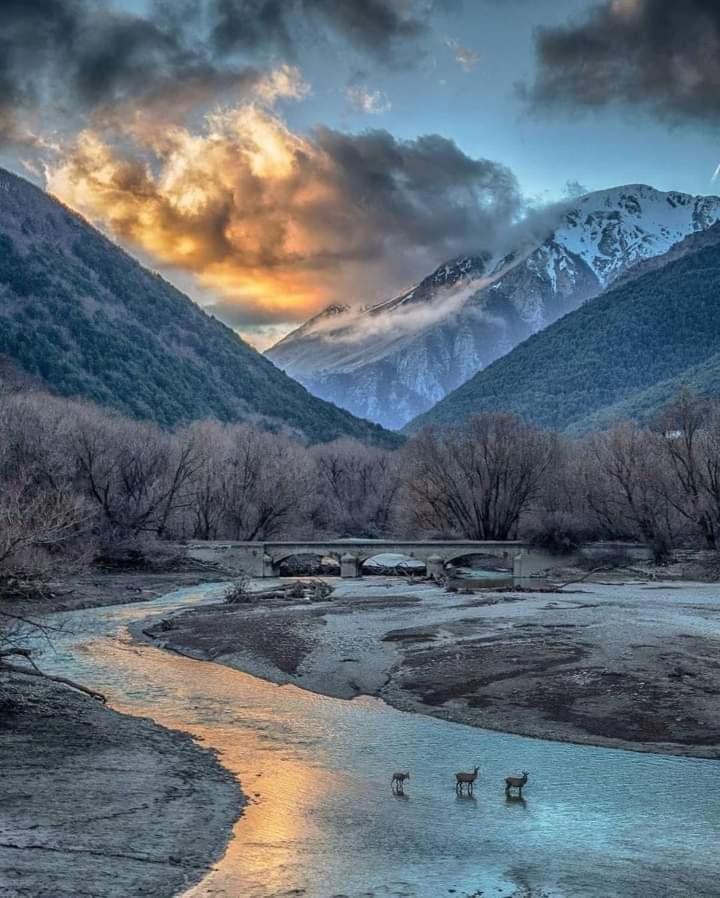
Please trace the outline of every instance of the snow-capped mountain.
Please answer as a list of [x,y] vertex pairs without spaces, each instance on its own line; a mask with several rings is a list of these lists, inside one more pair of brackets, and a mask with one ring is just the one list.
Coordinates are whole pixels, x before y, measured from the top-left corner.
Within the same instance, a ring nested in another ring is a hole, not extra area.
[[271,360],[317,395],[387,427],[399,428],[523,340],[600,293],[635,264],[662,254],[688,235],[705,229],[720,219],[720,198],[658,192],[649,186],[633,185],[592,193],[556,209],[533,228],[520,227],[508,245],[510,250],[499,255],[483,252],[446,263],[408,292],[370,308],[354,309],[342,304],[333,304],[266,352]]

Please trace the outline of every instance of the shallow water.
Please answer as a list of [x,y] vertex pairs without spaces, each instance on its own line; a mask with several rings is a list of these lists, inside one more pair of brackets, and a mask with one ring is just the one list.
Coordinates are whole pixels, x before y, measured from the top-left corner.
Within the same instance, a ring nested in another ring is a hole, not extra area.
[[[107,693],[114,707],[191,733],[222,753],[222,762],[238,776],[249,801],[225,856],[201,884],[189,890],[186,897],[265,898],[272,896],[438,898],[442,896],[562,896],[566,898],[614,898],[620,896],[697,898],[720,895],[720,767],[719,763],[554,743],[489,732],[396,711],[371,698],[347,702],[323,697],[289,686],[279,687],[217,665],[193,661],[130,641],[127,624],[159,611],[216,598],[221,586],[179,591],[154,602],[71,612],[52,618],[65,628],[42,658],[45,669],[76,678]],[[457,798],[453,773],[477,764],[482,768],[473,799]],[[524,802],[507,802],[503,790],[504,775],[530,771]],[[395,769],[412,770],[404,798],[392,795],[389,779]]]

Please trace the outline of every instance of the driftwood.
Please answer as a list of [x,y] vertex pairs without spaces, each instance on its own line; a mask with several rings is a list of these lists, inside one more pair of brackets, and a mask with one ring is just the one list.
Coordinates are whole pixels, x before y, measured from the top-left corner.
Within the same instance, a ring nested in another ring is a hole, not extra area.
[[[16,648],[0,651],[0,672],[5,671],[18,674],[37,677],[66,686],[89,696],[106,704],[106,697],[102,694],[68,678],[48,674],[39,669],[33,660],[29,649]],[[30,667],[9,662],[7,657],[24,657],[30,663]]]
[[567,580],[547,585],[528,586],[520,585],[507,585],[495,588],[491,588],[491,592],[504,593],[544,593],[553,594],[561,591],[568,587],[585,581],[595,574],[626,570],[632,571],[633,569],[625,566],[613,565],[603,565],[591,569],[580,575]]
[[252,592],[247,581],[241,580],[231,586],[225,596],[225,601],[230,604],[253,604],[270,601],[291,601],[299,599],[308,599],[315,602],[325,600],[333,593],[333,587],[324,581],[314,579],[310,580],[300,580],[263,590]]
[[[35,677],[60,684],[87,695],[106,704],[106,696],[69,678],[49,674],[41,670],[35,662],[30,648],[17,644],[21,639],[20,635],[6,629],[0,629],[0,673],[5,672]],[[51,644],[49,633],[53,631],[59,632],[61,628],[57,627],[16,614],[0,610],[0,616],[9,620],[12,624],[23,624],[42,636]],[[24,659],[28,664],[18,664],[8,659]]]

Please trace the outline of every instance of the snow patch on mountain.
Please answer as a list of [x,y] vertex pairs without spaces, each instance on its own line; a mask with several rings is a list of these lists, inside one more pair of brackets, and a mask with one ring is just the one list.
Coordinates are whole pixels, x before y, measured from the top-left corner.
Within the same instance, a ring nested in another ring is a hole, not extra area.
[[520,227],[501,251],[484,251],[445,263],[409,291],[374,306],[358,309],[334,303],[267,351],[269,358],[320,396],[387,427],[399,428],[521,341],[597,295],[638,262],[659,256],[690,234],[701,231],[720,220],[720,198],[697,197],[675,192],[663,193],[645,185],[630,185],[592,193],[557,208],[543,217],[541,230]]

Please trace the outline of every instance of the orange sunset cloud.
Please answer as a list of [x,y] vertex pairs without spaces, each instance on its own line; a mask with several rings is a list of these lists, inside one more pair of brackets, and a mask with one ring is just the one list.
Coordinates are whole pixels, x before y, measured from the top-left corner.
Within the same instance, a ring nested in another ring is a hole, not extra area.
[[417,274],[484,237],[499,222],[509,220],[518,207],[514,178],[502,165],[465,156],[452,141],[433,135],[402,142],[383,130],[353,135],[321,127],[308,134],[294,133],[270,107],[278,96],[300,98],[309,90],[295,68],[283,66],[259,83],[254,93],[260,99],[206,113],[199,128],[169,122],[141,112],[120,125],[117,120],[85,128],[46,168],[47,189],[133,249],[140,249],[158,265],[192,275],[203,294],[218,297],[214,310],[242,333],[260,327],[288,328],[333,301],[364,303],[389,295]]

